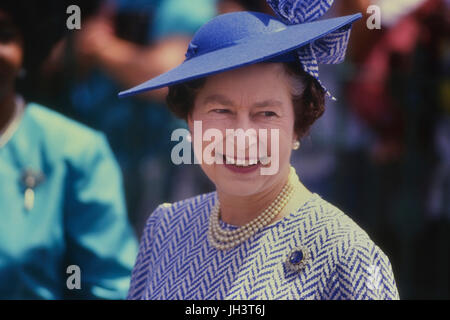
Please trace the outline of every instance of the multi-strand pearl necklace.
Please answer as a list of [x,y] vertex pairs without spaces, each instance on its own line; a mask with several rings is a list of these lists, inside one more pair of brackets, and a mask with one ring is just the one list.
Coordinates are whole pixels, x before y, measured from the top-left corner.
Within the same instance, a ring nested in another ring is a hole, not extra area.
[[273,203],[271,204],[257,217],[243,226],[233,230],[225,230],[220,225],[220,204],[218,200],[212,210],[209,222],[208,236],[208,240],[216,249],[223,250],[230,249],[245,241],[269,224],[282,210],[288,202],[292,195],[295,188],[288,182],[284,187]]

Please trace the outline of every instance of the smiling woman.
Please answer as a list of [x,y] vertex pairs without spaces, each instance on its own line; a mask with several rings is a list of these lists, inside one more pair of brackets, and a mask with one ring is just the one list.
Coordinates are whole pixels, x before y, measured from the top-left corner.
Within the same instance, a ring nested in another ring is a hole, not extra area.
[[[267,145],[269,158],[275,158],[278,164],[278,171],[271,175],[262,175],[259,170],[246,170],[244,175],[237,163],[237,157],[233,164],[223,165],[214,163],[210,165],[203,163],[201,168],[215,185],[222,202],[221,212],[223,221],[231,223],[244,224],[253,219],[268,206],[281,190],[286,182],[289,171],[289,161],[293,143],[298,139],[294,130],[295,119],[290,86],[281,63],[260,63],[221,73],[208,77],[206,83],[199,91],[187,120],[189,127],[193,129],[193,121],[201,121],[204,131],[212,128],[220,130],[224,137],[228,137],[227,130],[240,128],[244,131],[252,129],[257,132],[261,129],[267,130],[269,134],[268,140],[272,140],[270,134],[275,129],[279,135],[276,144],[277,154],[272,154],[272,144]],[[238,152],[237,143],[225,148],[224,153],[233,159]],[[274,105],[258,106],[261,102],[277,100],[280,104]],[[228,207],[228,202],[223,201],[224,197],[232,197],[239,196],[231,202],[234,207]],[[210,97],[225,97],[226,101],[212,103]],[[249,158],[248,145],[244,156]],[[251,201],[246,197],[258,197]],[[242,206],[243,201],[247,202],[247,206]],[[261,141],[261,136],[256,138]],[[205,143],[202,149],[206,147]]]
[[[192,131],[194,121],[201,121],[204,130],[217,129],[222,132],[221,137],[231,137],[225,132],[234,128],[253,129],[259,132],[262,128],[268,132],[277,132],[275,155],[269,153],[267,142],[267,137],[259,144],[260,148],[259,153],[276,160],[276,170],[278,170],[280,155],[280,141],[286,141],[290,141],[294,144],[307,133],[314,121],[321,116],[324,111],[324,102],[325,92],[316,79],[304,72],[298,62],[272,63],[264,62],[189,82],[169,87],[169,92],[166,100],[169,108],[177,116],[187,121]],[[244,172],[239,167],[238,159],[234,160],[235,151],[231,148],[225,154],[225,159],[229,158],[228,165],[222,166],[236,172]],[[292,137],[282,136],[280,140],[279,133],[284,133],[283,129],[292,127]],[[212,166],[204,166],[203,169],[213,182],[214,178],[210,175]],[[244,169],[246,173],[257,170],[259,164],[255,164],[254,170]],[[286,150],[282,148],[281,155],[291,155]],[[247,123],[241,124],[236,121],[246,121],[244,113],[247,113]],[[250,157],[249,150],[246,156],[244,152],[241,157]],[[250,102],[247,106],[242,104],[243,100]],[[266,164],[267,168],[274,164]],[[197,154],[203,155],[199,150]],[[233,94],[228,96],[228,92]],[[288,122],[293,119],[293,123]]]
[[[184,63],[170,71],[120,94],[124,96],[169,85],[167,100],[169,108],[188,123],[197,157],[209,148],[208,139],[204,139],[197,145],[198,135],[211,130],[218,133],[218,144],[225,142],[225,148],[212,150],[212,154],[225,162],[201,163],[201,168],[215,185],[217,191],[171,204],[160,205],[151,215],[144,231],[130,286],[129,299],[399,299],[389,259],[361,228],[344,213],[305,187],[290,164],[291,152],[299,148],[299,141],[324,111],[324,97],[329,94],[318,79],[318,63],[337,63],[343,60],[352,22],[361,15],[316,21],[332,4],[330,0],[276,1],[269,1],[278,18],[255,12],[238,12],[218,16],[199,29],[189,45]],[[273,174],[265,175],[256,169],[271,166],[261,158],[261,142],[270,137],[271,143],[266,146],[268,159],[280,162]],[[240,130],[245,137],[244,144],[234,143],[234,130]],[[252,145],[257,145],[258,151],[256,159],[250,152]],[[199,122],[203,128],[199,132],[195,127]]]

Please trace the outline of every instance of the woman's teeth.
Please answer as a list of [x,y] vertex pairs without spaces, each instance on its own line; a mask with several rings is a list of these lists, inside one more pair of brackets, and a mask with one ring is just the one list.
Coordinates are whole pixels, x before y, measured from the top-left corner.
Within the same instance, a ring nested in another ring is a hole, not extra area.
[[257,164],[258,160],[251,160],[247,161],[243,160],[237,160],[235,165],[237,166],[244,167],[251,166]]
[[242,167],[246,167],[248,166],[255,165],[258,163],[258,159],[236,159],[232,157],[226,156],[224,156],[225,160],[227,164],[231,164]]
[[235,162],[234,158],[233,158],[226,156],[225,155],[226,161],[226,163],[232,164],[236,163]]

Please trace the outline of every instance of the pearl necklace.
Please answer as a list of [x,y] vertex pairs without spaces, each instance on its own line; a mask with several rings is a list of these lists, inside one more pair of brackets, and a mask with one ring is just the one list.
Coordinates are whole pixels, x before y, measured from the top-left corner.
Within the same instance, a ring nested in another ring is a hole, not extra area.
[[269,224],[283,209],[290,199],[294,191],[294,187],[290,184],[288,179],[288,181],[273,203],[272,203],[257,217],[243,226],[233,230],[224,230],[220,225],[220,220],[219,216],[220,210],[220,204],[218,200],[212,210],[209,222],[208,236],[208,240],[216,249],[223,250],[230,249],[245,241]]

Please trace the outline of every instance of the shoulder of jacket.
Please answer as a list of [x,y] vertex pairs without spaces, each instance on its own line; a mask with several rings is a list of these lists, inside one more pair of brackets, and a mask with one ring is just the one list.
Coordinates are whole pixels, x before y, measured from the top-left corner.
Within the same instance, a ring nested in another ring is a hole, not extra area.
[[371,240],[367,233],[349,216],[340,209],[319,196],[309,204],[307,208],[299,215],[300,219],[298,225],[300,236],[303,242],[314,244],[317,249],[321,247],[339,247],[344,251],[353,244],[360,243],[365,243]]

